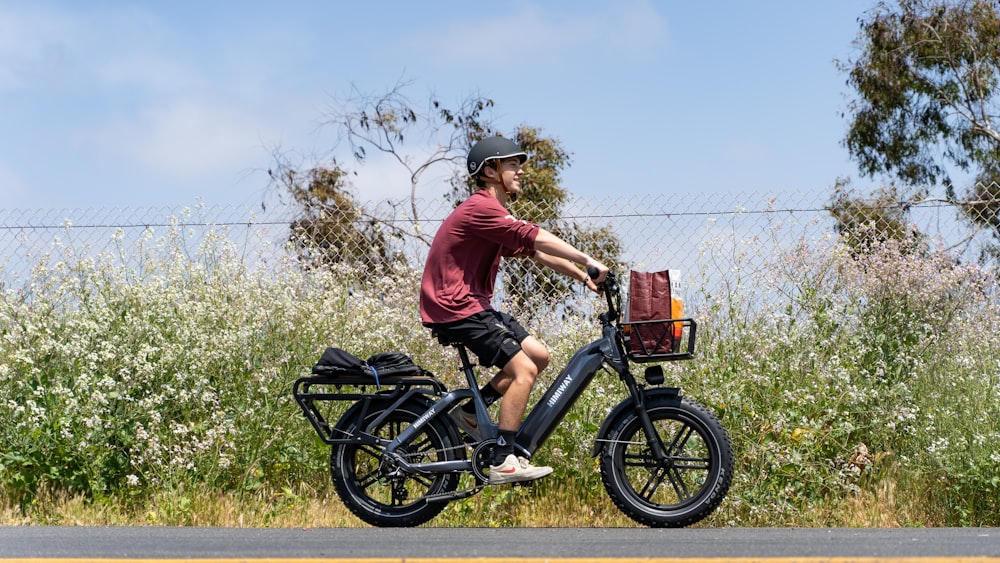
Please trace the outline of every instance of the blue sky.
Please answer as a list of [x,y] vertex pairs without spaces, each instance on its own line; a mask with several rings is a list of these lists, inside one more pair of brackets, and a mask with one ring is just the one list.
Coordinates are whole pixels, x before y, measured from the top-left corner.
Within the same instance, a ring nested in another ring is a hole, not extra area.
[[[529,123],[558,138],[573,160],[563,179],[570,192],[583,196],[611,193],[680,195],[794,190],[827,193],[839,176],[864,184],[841,144],[848,122],[843,116],[850,93],[833,60],[850,58],[859,18],[876,0],[687,2],[635,0],[605,1],[414,2],[302,1],[271,2],[0,0],[0,208],[12,209],[211,204],[255,204],[268,197],[266,171],[275,148],[306,159],[331,152],[351,164],[333,129],[320,125],[353,90],[383,93],[402,79],[410,81],[404,93],[423,104],[431,93],[453,106],[475,93],[495,100],[494,120],[504,131]],[[407,176],[391,163],[377,159],[358,169],[355,187],[361,199],[408,196]],[[438,197],[446,188],[442,173],[420,186],[422,195]]]

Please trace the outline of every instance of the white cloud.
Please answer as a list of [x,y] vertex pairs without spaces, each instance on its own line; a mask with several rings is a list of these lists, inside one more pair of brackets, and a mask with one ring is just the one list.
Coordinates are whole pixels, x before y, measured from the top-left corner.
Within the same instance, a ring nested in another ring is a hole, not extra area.
[[505,65],[523,63],[575,60],[611,50],[619,54],[626,52],[632,56],[640,56],[666,40],[666,24],[653,5],[645,0],[608,3],[603,11],[571,11],[567,14],[528,6],[516,12],[488,10],[474,21],[451,24],[444,29],[432,29],[403,40],[408,49],[428,52],[428,56],[439,58],[448,63],[475,64],[478,72],[495,68],[500,72],[510,72]]
[[126,5],[83,10],[71,5],[61,9],[37,7],[24,5],[11,8],[0,7],[0,92],[18,89],[45,89],[59,88],[74,93],[98,88],[107,93],[119,92],[122,87],[139,87],[153,93],[174,92],[189,88],[195,83],[196,76],[190,73],[186,62],[177,58],[183,41],[155,15],[140,7]]
[[[410,198],[411,192],[409,173],[405,167],[393,157],[384,153],[372,153],[361,166],[352,161],[347,164],[347,168],[357,171],[357,175],[352,175],[351,182],[358,200],[364,202],[388,199],[398,200]],[[434,199],[444,197],[450,189],[448,182],[450,171],[445,165],[440,164],[427,170],[418,183],[416,196],[420,199]],[[424,162],[432,149],[406,148],[406,156],[414,163]]]
[[235,106],[205,103],[189,99],[180,99],[165,105],[145,110],[129,121],[123,118],[93,134],[93,141],[103,148],[141,163],[154,171],[176,178],[191,178],[220,170],[232,171],[259,159],[267,132],[267,125],[252,113]]
[[651,3],[641,1],[626,5],[618,5],[621,9],[614,12],[610,21],[601,22],[607,25],[602,28],[609,43],[621,49],[632,51],[647,49],[661,45],[667,39],[667,24]]

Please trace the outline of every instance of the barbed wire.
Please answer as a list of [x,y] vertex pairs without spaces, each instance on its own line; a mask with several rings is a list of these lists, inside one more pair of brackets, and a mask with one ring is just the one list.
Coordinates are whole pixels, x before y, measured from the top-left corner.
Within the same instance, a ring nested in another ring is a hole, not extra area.
[[[274,220],[199,221],[114,223],[75,224],[64,222],[60,224],[0,224],[0,229],[5,231],[31,229],[48,230],[81,229],[119,229],[181,227],[206,227],[259,226],[284,226],[296,217],[290,216],[286,219]],[[638,212],[575,214],[565,214],[562,219],[613,219],[646,218],[703,217],[723,215],[758,215],[775,214],[830,213],[835,209],[832,205],[820,207],[798,207],[755,209],[738,208],[709,211],[673,212]],[[908,209],[916,207],[939,208],[997,204],[999,200],[949,200],[942,198],[931,198],[917,201],[903,201],[866,205],[871,210],[885,210]],[[373,220],[391,224],[406,224],[414,221],[408,218],[377,218],[369,215],[354,222],[363,223]],[[440,222],[444,218],[426,218],[422,222]],[[5,210],[0,209],[0,215]]]

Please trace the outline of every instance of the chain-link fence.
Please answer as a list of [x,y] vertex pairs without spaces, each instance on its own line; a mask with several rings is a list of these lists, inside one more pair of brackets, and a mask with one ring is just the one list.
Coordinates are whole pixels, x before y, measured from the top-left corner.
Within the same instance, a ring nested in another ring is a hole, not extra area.
[[[335,210],[303,218],[303,211],[288,207],[249,207],[215,206],[25,210],[0,208],[0,283],[9,288],[24,282],[38,261],[74,259],[105,255],[128,264],[151,240],[173,236],[181,247],[194,254],[207,236],[224,236],[239,250],[250,267],[289,263],[279,259],[291,256],[301,263],[317,263],[317,257],[345,262],[363,257],[403,261],[420,268],[436,228],[452,209],[452,203],[443,199],[365,202],[347,215]],[[611,195],[599,198],[574,198],[562,205],[560,229],[610,233],[619,240],[618,257],[625,266],[648,271],[678,268],[691,283],[709,284],[732,269],[753,270],[792,245],[833,235],[839,222],[831,212],[831,196],[823,193],[788,192],[782,193],[701,193],[645,195]],[[896,205],[895,211],[906,209],[906,222],[928,240],[953,251],[959,260],[980,260],[995,241],[996,216],[977,223],[962,218],[964,206],[943,200],[927,200]]]

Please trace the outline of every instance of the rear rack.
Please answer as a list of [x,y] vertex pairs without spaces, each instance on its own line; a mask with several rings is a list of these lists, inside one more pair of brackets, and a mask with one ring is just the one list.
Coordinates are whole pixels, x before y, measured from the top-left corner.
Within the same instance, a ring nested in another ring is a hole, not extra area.
[[[398,400],[409,394],[441,395],[447,391],[446,387],[429,372],[424,372],[420,375],[392,376],[383,376],[377,384],[372,376],[363,374],[353,375],[312,375],[299,378],[293,385],[293,395],[303,413],[323,442],[330,445],[357,442],[352,436],[335,434],[334,424],[330,422],[332,408],[319,409],[318,404],[326,402],[357,401],[364,399]],[[346,405],[337,416],[343,415]]]

